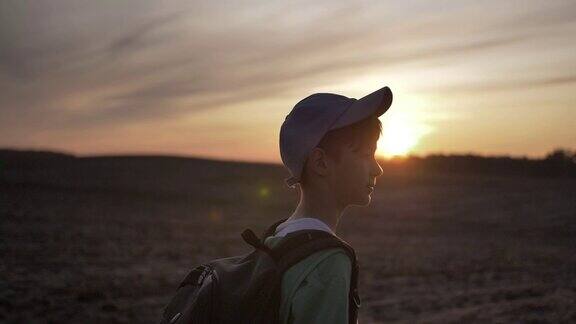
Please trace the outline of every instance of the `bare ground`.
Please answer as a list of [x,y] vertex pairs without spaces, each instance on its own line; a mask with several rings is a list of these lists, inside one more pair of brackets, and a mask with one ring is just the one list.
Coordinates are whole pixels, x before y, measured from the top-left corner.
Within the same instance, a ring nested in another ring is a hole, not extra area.
[[[339,233],[356,248],[360,261],[361,323],[403,322],[408,323],[576,323],[576,181],[572,179],[505,178],[444,175],[401,175],[381,177],[370,207],[348,209],[339,227]],[[255,176],[234,181],[234,175],[222,175],[219,183],[198,178],[192,189],[178,193],[152,190],[138,191],[13,181],[0,181],[0,323],[156,323],[179,282],[190,268],[209,259],[248,252],[250,248],[241,240],[240,233],[247,226],[260,232],[273,221],[288,216],[296,202],[296,194],[283,187],[281,176]]]

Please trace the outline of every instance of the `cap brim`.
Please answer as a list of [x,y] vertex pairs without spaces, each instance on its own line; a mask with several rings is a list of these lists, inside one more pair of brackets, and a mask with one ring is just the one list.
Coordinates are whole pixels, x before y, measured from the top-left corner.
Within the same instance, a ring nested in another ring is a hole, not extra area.
[[330,129],[337,129],[357,122],[373,115],[378,117],[385,113],[391,106],[393,98],[392,92],[389,87],[384,87],[357,100],[342,114]]

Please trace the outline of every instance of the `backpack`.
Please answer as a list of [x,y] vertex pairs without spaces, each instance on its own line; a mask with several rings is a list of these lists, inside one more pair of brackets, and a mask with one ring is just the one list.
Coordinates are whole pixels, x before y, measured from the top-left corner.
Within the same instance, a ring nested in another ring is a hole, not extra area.
[[255,249],[251,252],[243,255],[217,259],[192,269],[179,286],[175,295],[165,309],[160,324],[198,324],[211,323],[226,324],[230,323],[241,324],[280,324],[279,311],[281,300],[281,285],[284,272],[300,261],[314,253],[328,248],[343,248],[352,261],[352,270],[349,295],[349,323],[356,324],[360,301],[357,289],[358,269],[357,260],[353,248],[344,241],[331,233],[319,230],[300,230],[288,234],[272,249],[263,244],[264,239],[274,234],[276,227],[287,219],[282,219],[271,226],[260,239],[249,228],[242,232],[243,239]]

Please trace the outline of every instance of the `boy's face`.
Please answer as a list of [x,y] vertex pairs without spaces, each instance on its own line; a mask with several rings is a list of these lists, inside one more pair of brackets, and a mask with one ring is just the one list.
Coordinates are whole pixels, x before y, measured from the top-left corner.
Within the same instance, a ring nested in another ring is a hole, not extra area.
[[333,182],[338,201],[340,205],[345,207],[349,205],[366,206],[371,202],[371,193],[373,192],[377,177],[382,175],[382,169],[375,158],[375,153],[377,146],[375,141],[366,147],[360,149],[356,152],[349,146],[342,148],[340,161],[335,166],[332,182]]

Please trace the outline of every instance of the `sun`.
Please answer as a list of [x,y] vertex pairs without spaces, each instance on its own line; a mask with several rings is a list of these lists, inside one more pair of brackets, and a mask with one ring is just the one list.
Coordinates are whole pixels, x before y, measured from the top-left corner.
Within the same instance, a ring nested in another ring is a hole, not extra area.
[[418,142],[418,138],[414,132],[410,129],[409,125],[398,123],[392,123],[383,127],[383,131],[378,143],[378,154],[387,157],[402,156],[407,155]]
[[398,109],[396,113],[391,111],[389,115],[386,114],[380,117],[382,121],[382,134],[377,143],[377,155],[387,158],[402,156],[406,156],[414,150],[423,136],[430,132],[430,128],[419,122],[417,118],[413,115]]

